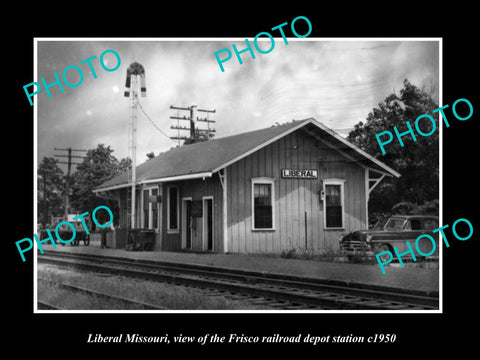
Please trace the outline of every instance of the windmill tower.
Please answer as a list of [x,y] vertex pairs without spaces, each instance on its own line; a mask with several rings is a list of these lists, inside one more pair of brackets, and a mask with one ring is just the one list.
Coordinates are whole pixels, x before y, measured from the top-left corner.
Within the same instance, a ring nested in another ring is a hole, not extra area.
[[130,98],[130,129],[131,133],[130,146],[130,154],[132,162],[131,177],[131,187],[130,192],[127,193],[127,207],[131,209],[130,214],[131,215],[130,228],[134,229],[135,225],[136,183],[136,138],[137,116],[138,94],[140,92],[142,97],[146,97],[145,76],[145,71],[143,66],[137,62],[134,62],[128,67],[125,88],[124,96]]

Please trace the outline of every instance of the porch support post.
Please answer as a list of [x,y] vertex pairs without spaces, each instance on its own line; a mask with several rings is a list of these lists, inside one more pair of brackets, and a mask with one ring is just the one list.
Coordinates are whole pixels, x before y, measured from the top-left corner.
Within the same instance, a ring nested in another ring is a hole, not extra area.
[[221,185],[223,190],[223,197],[222,195],[223,201],[223,237],[224,249],[224,253],[228,253],[228,229],[227,214],[228,216],[227,207],[228,203],[227,198],[227,168],[223,168],[218,172],[220,180]]

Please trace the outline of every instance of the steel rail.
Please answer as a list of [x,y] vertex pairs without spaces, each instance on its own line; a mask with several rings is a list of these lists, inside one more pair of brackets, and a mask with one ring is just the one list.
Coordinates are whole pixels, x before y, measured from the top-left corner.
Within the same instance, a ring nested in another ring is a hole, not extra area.
[[42,262],[51,262],[68,266],[74,266],[93,271],[103,271],[125,276],[219,290],[234,293],[289,302],[288,307],[292,304],[303,304],[307,306],[336,309],[401,310],[432,310],[438,308],[438,298],[431,296],[421,296],[417,294],[402,294],[397,292],[381,291],[377,289],[357,288],[336,283],[332,284],[323,284],[310,281],[301,281],[296,277],[227,269],[213,268],[200,265],[169,263],[146,262],[127,259],[110,257],[50,252],[38,258]]
[[[384,300],[389,300],[426,306],[430,308],[438,308],[438,292],[428,292],[408,289],[404,289],[343,281],[339,280],[322,279],[303,277],[292,275],[270,273],[246,270],[218,267],[208,265],[192,264],[181,264],[172,262],[133,259],[121,257],[116,257],[101,255],[70,253],[63,252],[61,256],[64,257],[72,256],[76,258],[85,258],[94,261],[106,262],[129,266],[133,265],[155,270],[162,269],[184,273],[198,274],[236,280],[251,283],[257,282],[282,285],[286,285],[303,289],[330,291],[341,294],[380,298]],[[56,254],[56,252],[51,251],[47,251],[48,254]]]

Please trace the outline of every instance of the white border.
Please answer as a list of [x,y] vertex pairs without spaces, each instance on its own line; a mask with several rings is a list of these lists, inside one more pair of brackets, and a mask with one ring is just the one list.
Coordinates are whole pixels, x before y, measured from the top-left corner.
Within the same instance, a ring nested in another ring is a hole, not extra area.
[[[441,228],[444,224],[443,223],[443,121],[440,121],[441,114],[439,117],[439,122],[441,125],[439,128],[439,225]],[[441,108],[443,105],[443,38],[437,38],[439,43],[439,107]],[[439,253],[439,311],[437,312],[443,313],[443,246],[440,246]]]
[[[34,214],[33,233],[36,234],[38,226],[38,213],[37,209],[38,205],[38,196],[37,189],[38,185],[37,181],[38,171],[37,173],[38,165],[37,161],[38,151],[38,107],[37,100],[35,100],[33,105],[34,109],[33,113],[34,117],[34,132],[33,136],[34,156],[33,176],[34,184],[33,206]],[[37,274],[37,251],[38,249],[36,241],[33,241],[33,260],[34,264],[33,268],[34,273],[33,276],[33,288],[34,300],[33,307],[34,313],[44,312],[38,309],[37,285],[38,281]],[[34,82],[38,77],[38,68],[37,63],[38,61],[37,38],[34,38],[33,45],[34,60],[33,66]]]
[[[34,297],[33,312],[42,314],[85,313],[158,313],[244,313],[271,313],[282,314],[325,313],[329,314],[340,313],[350,313],[357,314],[370,313],[379,314],[386,313],[390,314],[395,313],[423,313],[434,314],[443,313],[443,250],[440,246],[439,259],[439,310],[433,310],[257,310],[174,310],[162,311],[138,310],[37,310],[37,245],[34,240],[33,252],[34,270],[33,279]],[[139,41],[146,41],[245,41],[245,37],[232,37],[192,38],[188,37],[180,38],[143,38],[127,37],[123,38],[107,37],[80,37],[76,38],[62,37],[44,37],[40,38],[34,37],[33,42],[33,52],[34,56],[33,63],[34,82],[38,82],[38,53],[37,48],[38,42],[45,41]],[[327,42],[382,41],[426,41],[439,42],[439,107],[443,107],[443,37],[404,37],[336,38],[332,37],[328,38],[318,37],[293,38],[287,37],[288,41],[323,41]],[[33,170],[34,196],[33,200],[34,218],[33,230],[36,234],[38,221],[37,204],[37,166],[38,144],[37,140],[38,130],[38,110],[37,101],[34,101],[33,109],[34,113],[34,166]],[[439,131],[439,216],[439,224],[443,227],[443,167],[442,163],[443,157],[443,121]],[[224,240],[225,251],[228,244],[226,236]],[[246,37],[252,41],[255,37]],[[224,225],[224,233],[228,232]],[[280,36],[273,39],[282,39]],[[227,191],[224,187],[224,196]],[[268,39],[257,39],[263,41]]]

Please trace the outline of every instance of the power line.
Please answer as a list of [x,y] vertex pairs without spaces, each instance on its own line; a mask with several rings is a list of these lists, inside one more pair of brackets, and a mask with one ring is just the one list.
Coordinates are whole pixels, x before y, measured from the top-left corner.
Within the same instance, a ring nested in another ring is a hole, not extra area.
[[65,203],[64,212],[65,220],[67,219],[69,207],[69,197],[70,183],[71,165],[73,164],[77,165],[80,163],[72,162],[72,158],[87,158],[82,156],[72,155],[73,150],[74,151],[79,152],[86,152],[87,150],[69,148],[65,149],[54,148],[54,150],[61,151],[67,151],[69,155],[62,155],[54,154],[55,157],[67,157],[69,161],[65,162],[61,161],[56,161],[60,163],[64,163],[68,164],[67,170],[67,174],[65,177]]
[[54,150],[69,151],[85,152],[88,150],[82,149],[74,149],[68,148],[66,149],[54,148]]
[[141,104],[139,101],[137,102],[141,110],[149,121],[151,122],[154,127],[166,137],[170,139],[170,136],[169,136],[160,129],[153,121],[148,115],[145,111],[141,105]]
[[[183,140],[185,142],[189,141],[189,143],[199,141],[200,136],[206,136],[208,139],[214,135],[215,129],[210,128],[210,124],[217,122],[214,120],[210,120],[209,115],[211,113],[215,113],[217,110],[198,109],[196,105],[193,105],[189,107],[180,107],[171,105],[169,109],[177,110],[177,116],[170,116],[170,118],[177,121],[177,125],[172,125],[171,129],[177,129],[177,136],[169,137],[173,140],[178,140],[178,146],[180,146],[180,141]],[[201,129],[196,126],[196,122],[202,122],[207,124],[207,129]],[[190,115],[189,117],[187,116],[179,117],[179,110],[185,111],[189,111]],[[197,112],[202,112],[207,113],[207,118],[200,118],[196,116]],[[180,130],[185,131],[189,131],[190,135],[189,137],[185,136],[180,136]],[[189,126],[180,126],[179,120],[189,121]]]

